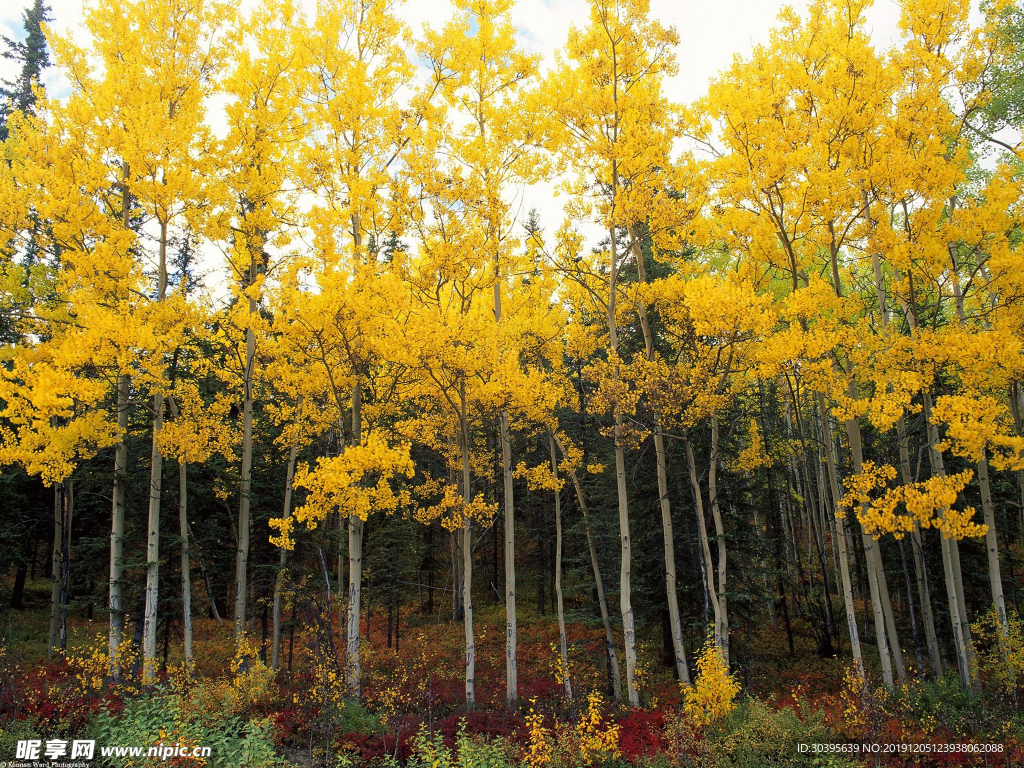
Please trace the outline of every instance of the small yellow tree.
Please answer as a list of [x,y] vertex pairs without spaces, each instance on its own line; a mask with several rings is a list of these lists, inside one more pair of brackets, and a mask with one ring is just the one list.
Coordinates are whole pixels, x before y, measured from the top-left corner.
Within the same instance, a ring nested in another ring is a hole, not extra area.
[[710,635],[697,659],[698,674],[694,685],[683,688],[684,706],[687,715],[698,727],[705,727],[719,721],[734,710],[736,697],[740,690],[740,685],[731,674],[720,649]]

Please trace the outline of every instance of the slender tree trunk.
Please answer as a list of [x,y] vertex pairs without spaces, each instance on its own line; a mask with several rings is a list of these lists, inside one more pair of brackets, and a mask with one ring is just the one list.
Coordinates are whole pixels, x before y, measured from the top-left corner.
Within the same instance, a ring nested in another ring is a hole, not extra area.
[[987,527],[986,538],[986,546],[989,576],[993,604],[997,614],[1001,634],[1004,640],[1008,637],[1009,632],[1007,618],[1005,600],[1003,591],[993,504],[992,502],[987,459],[983,451],[982,457],[977,464],[979,482],[981,493],[984,521]]
[[[121,648],[124,630],[123,573],[123,542],[125,522],[125,498],[127,478],[127,435],[129,411],[130,379],[128,374],[122,372],[117,379],[117,405],[118,441],[115,447],[114,472],[112,494],[112,515],[110,545],[109,590],[109,622],[108,645],[109,675],[117,682],[121,676]],[[130,224],[130,191],[128,181],[130,173],[129,163],[122,161],[122,179],[121,222],[124,229],[128,231]]]
[[[506,701],[510,706],[516,702],[518,686],[517,653],[516,578],[515,553],[515,517],[513,489],[511,443],[509,429],[508,412],[503,410],[500,415],[500,435],[504,492],[504,539],[506,631]],[[500,302],[496,307],[495,313],[500,320]],[[498,302],[498,289],[496,284],[495,293]]]
[[911,534],[911,543],[914,556],[915,573],[918,589],[918,596],[922,606],[923,621],[933,677],[938,680],[945,674],[937,637],[931,600],[926,563],[924,559],[922,533],[919,527],[915,526]]
[[655,428],[655,440],[658,477],[658,484],[664,544],[666,592],[668,600],[668,617],[673,649],[673,655],[677,677],[683,684],[690,685],[690,679],[683,640],[677,590],[677,577],[674,546],[674,534],[668,492],[668,482],[663,429],[659,420]]
[[179,459],[178,465],[179,475],[179,533],[181,541],[181,565],[183,632],[184,658],[186,670],[190,670],[193,659],[193,630],[191,596],[190,558],[188,515],[187,475],[187,463]]
[[220,614],[215,600],[208,573],[199,546],[198,542],[195,538],[194,534],[190,534],[191,539],[195,545],[195,552],[203,578],[210,612],[219,626],[223,624],[223,619]]
[[[189,537],[188,508],[187,462],[179,455],[177,460],[178,468],[179,537],[181,544],[180,562],[181,566],[183,637],[183,652],[186,675],[191,675],[193,660],[193,630],[191,592],[190,552]],[[176,421],[179,417],[179,411],[174,397],[169,395],[168,400],[172,416]],[[168,627],[165,625],[164,667],[166,668]]]
[[[938,440],[938,434],[930,422],[931,397],[929,392],[925,391],[923,397],[925,412],[926,442],[928,448],[929,462],[933,476],[944,473],[941,454],[934,447]],[[928,610],[925,621],[927,633],[935,635],[934,622],[931,616],[931,603],[922,545],[922,535],[919,529],[915,529],[915,566],[920,558],[921,570],[918,583],[923,586],[922,603]],[[913,273],[908,271],[908,279],[911,290],[911,300],[910,304],[899,296],[899,302],[912,338],[917,337],[917,317],[913,302]],[[963,659],[967,655],[962,643],[962,634],[957,630],[958,621],[954,621],[954,644],[957,662],[965,687],[969,676],[965,677]],[[936,639],[933,651],[930,640],[929,651],[932,656],[933,673],[937,679],[941,677],[943,666]],[[944,574],[947,578],[947,599],[949,596],[949,577],[952,571],[947,568],[947,540],[940,536],[944,570]],[[905,464],[904,474],[909,478],[909,448]],[[894,278],[900,280],[899,270],[894,270]]]
[[877,577],[883,614],[886,624],[886,632],[889,643],[895,669],[898,680],[902,682],[906,682],[906,671],[901,648],[899,644],[897,629],[892,608],[888,586],[881,553],[881,541],[874,541],[875,549],[875,566],[877,570]]
[[[255,331],[250,326],[246,331],[246,356],[243,377],[243,424],[240,491],[234,595],[233,636],[236,646],[240,643],[246,631],[247,605],[247,570],[250,536],[250,516],[253,443],[252,439],[253,423],[253,386],[255,355]],[[255,298],[249,298],[249,315],[251,319],[255,314],[257,309]],[[255,277],[255,263],[250,268],[250,286]]]
[[[462,586],[463,614],[466,648],[465,677],[466,708],[471,711],[475,708],[475,648],[472,600],[472,520],[468,515],[463,520],[462,539],[462,549],[463,573]],[[464,382],[460,387],[460,444],[462,463],[462,494],[464,503],[468,506],[472,502],[469,433]]]
[[120,654],[124,628],[123,578],[123,542],[125,522],[125,500],[127,469],[127,448],[126,437],[128,426],[128,406],[130,382],[127,373],[118,376],[117,395],[117,412],[119,440],[115,447],[115,460],[112,496],[112,519],[110,543],[109,592],[109,625],[108,646],[109,674],[115,681],[121,678]]
[[[637,661],[635,628],[631,588],[631,568],[632,564],[628,493],[627,489],[622,430],[622,415],[617,404],[614,410],[614,424],[613,431],[620,544],[620,610],[622,616],[626,664],[627,693],[630,706],[636,708],[640,703],[635,678]],[[609,340],[611,350],[617,354],[617,323],[615,314],[617,271],[617,229],[610,227],[612,273],[609,280],[610,292],[608,312]]]
[[981,681],[977,671],[975,652],[970,630],[970,623],[967,610],[963,582],[958,539],[950,539],[950,555],[954,578],[954,584],[957,596],[957,604],[960,614],[960,622],[966,640],[968,664],[971,676],[971,691],[973,695],[981,697],[982,692]]
[[[937,680],[943,676],[943,667],[937,637],[928,582],[926,564],[923,557],[922,538],[920,527],[916,522],[911,533],[911,546],[914,562],[919,602],[921,603],[921,614],[933,677]],[[907,433],[905,416],[901,416],[897,423],[900,456],[901,478],[905,485],[910,485],[914,480],[910,465],[909,439]]]
[[[818,501],[815,496],[812,478],[805,451],[802,451],[798,465],[794,464],[794,470],[802,472],[803,484],[806,489],[805,502],[810,538],[821,569],[824,592],[824,602],[826,629],[825,633],[829,643],[838,638],[838,631],[835,626],[833,611],[830,575],[827,557],[827,547],[823,522],[819,514]],[[811,560],[810,552],[807,557]]]
[[71,477],[64,481],[63,500],[63,536],[61,556],[61,576],[59,634],[59,644],[62,652],[67,650],[67,612],[70,601],[70,570],[71,548],[72,522],[74,506],[74,481]]
[[[701,536],[700,532],[705,524],[703,517],[703,502],[695,496],[694,509],[699,542],[696,547],[697,559],[701,576],[701,580],[703,599],[703,622],[705,627],[712,626],[709,585],[709,568],[705,552],[705,537]],[[770,612],[774,628],[774,600],[770,604]],[[691,485],[691,493],[693,487],[692,482],[694,478],[692,473],[690,477]],[[697,489],[697,494],[701,493],[698,484]]]
[[[616,702],[621,701],[621,676],[610,618],[610,614],[605,594],[604,585],[590,523],[589,511],[583,489],[575,470],[570,468],[570,477],[573,483],[583,518],[592,569],[595,581],[595,585],[605,636],[605,644],[609,667],[611,671],[613,696]],[[557,435],[549,433],[564,456],[565,451]]]
[[[279,567],[275,582],[272,617],[272,643],[271,666],[274,670],[279,669],[281,630],[281,620],[283,589],[288,550],[282,547],[279,557]],[[298,449],[297,440],[290,448],[286,474],[286,482],[282,518],[288,520],[291,515],[292,488]],[[297,408],[301,408],[302,399],[300,395],[297,404]]]
[[[889,688],[893,687],[892,664],[895,663],[900,680],[906,679],[894,621],[878,542],[864,532],[861,525],[861,537],[865,553],[865,561],[873,610],[876,638],[882,666],[883,683]],[[844,422],[851,448],[854,472],[858,474],[862,471],[863,462],[862,441],[859,422],[854,418]],[[883,336],[887,325],[886,300],[879,259],[876,252],[872,257],[876,291],[880,307]],[[834,239],[830,250],[834,287],[837,296],[842,297],[843,292],[838,267],[838,245]],[[862,189],[864,215],[871,231],[875,228],[870,214],[869,200],[866,189]],[[848,378],[849,397],[856,399],[856,387],[852,379]]]
[[59,646],[62,584],[62,569],[63,525],[64,515],[62,499],[63,483],[54,483],[54,514],[53,519],[54,529],[51,564],[51,606],[48,645],[48,661],[52,659]]
[[573,695],[569,671],[567,649],[567,643],[562,585],[562,556],[563,544],[560,489],[558,482],[558,464],[554,437],[549,434],[549,447],[552,472],[556,482],[554,493],[554,509],[556,534],[555,549],[555,572],[554,585],[559,633],[559,645],[564,685],[567,699],[571,704],[573,700]]
[[159,560],[160,510],[162,491],[163,457],[159,447],[158,440],[163,421],[164,399],[162,394],[154,395],[153,406],[154,410],[149,503],[149,520],[147,542],[145,602],[143,634],[143,685],[154,685],[156,679],[156,655],[159,581]]
[[[962,630],[965,636],[967,657],[969,663],[970,687],[971,693],[979,697],[982,693],[980,680],[975,663],[975,654],[970,634],[970,626],[964,593],[958,539],[951,539],[949,543],[951,568]],[[958,250],[955,243],[951,242],[947,245],[953,271],[951,282],[955,308],[960,326],[966,326],[963,294],[959,279]],[[954,194],[949,201],[949,209],[951,218],[957,207],[958,199]],[[988,483],[986,462],[985,473],[985,486],[982,491],[984,503]],[[927,407],[929,422],[932,409],[929,392]],[[936,447],[935,451],[940,467],[942,462],[941,454]],[[998,571],[998,556],[995,564]],[[991,507],[991,498],[989,493],[988,498]],[[934,427],[937,439],[937,427]],[[983,453],[982,461],[986,461]],[[937,446],[937,441],[932,444]]]
[[[673,527],[667,475],[667,456],[660,414],[655,413],[654,441],[656,457],[659,503],[662,520],[665,561],[665,572],[669,627],[673,648],[673,654],[677,677],[683,683],[689,685],[690,679],[684,649],[678,600]],[[645,352],[648,362],[655,359],[654,339],[646,307],[641,301],[637,308],[645,343]],[[634,227],[630,225],[627,229],[641,285],[646,283],[645,265],[641,246]]]
[[823,432],[829,481],[833,505],[833,535],[838,553],[843,592],[843,596],[847,627],[850,639],[852,656],[859,676],[862,681],[866,680],[856,615],[844,524],[844,520],[837,520],[835,513],[841,497],[834,441],[832,435],[830,418],[826,408],[824,396],[819,392],[817,396],[819,415]]
[[[959,558],[953,554],[953,540],[941,535],[941,546],[948,604],[958,668],[964,690],[978,690],[976,671],[971,664],[973,653],[969,631],[969,624],[965,626],[964,616],[965,612],[961,605],[962,597],[962,589],[959,571]],[[928,438],[928,451],[933,477],[945,476],[944,464],[941,453],[937,447],[939,441],[938,430],[931,420],[932,402],[930,393],[926,391],[923,395]]]
[[[359,625],[362,594],[362,569],[364,522],[359,516],[353,514],[349,516],[348,535],[349,582],[347,638],[346,646],[347,662],[347,682],[349,695],[354,698],[361,696],[361,675]],[[361,444],[361,412],[362,392],[361,385],[357,383],[353,389],[352,398],[352,439],[354,447]],[[369,632],[369,607],[368,605],[367,626]]]
[[914,604],[913,589],[910,578],[905,551],[902,538],[896,542],[900,553],[901,564],[904,575],[906,592],[908,603],[908,613],[911,623],[911,629],[914,645],[915,657],[918,665],[919,675],[924,678],[924,660],[921,651],[920,640],[917,627],[916,614]]
[[[819,444],[814,459],[815,480],[817,488],[820,526],[822,533],[822,546],[831,557],[832,561],[832,578],[835,585],[837,597],[842,598],[842,579],[840,571],[838,548],[838,535],[834,515],[830,514],[826,476],[824,453],[824,440],[823,433],[819,431]],[[833,614],[832,621],[835,632],[838,653],[842,653],[841,632]],[[830,534],[826,540],[825,531]],[[816,418],[816,422],[820,423],[820,418]],[[816,405],[814,405],[815,413],[817,413]]]
[[967,640],[961,620],[961,614],[958,603],[958,595],[954,584],[955,578],[949,538],[941,537],[942,554],[948,606],[953,630],[953,637],[959,672],[964,689],[969,689],[972,685],[972,675],[967,648]]
[[[865,562],[872,606],[876,639],[881,664],[883,683],[890,690],[894,684],[890,649],[890,639],[887,633],[887,627],[879,584],[880,566],[877,562],[877,542],[862,530],[860,535],[865,555]],[[854,474],[862,473],[863,463],[860,428],[855,420],[851,419],[845,422],[848,439],[850,443]]]
[[[824,588],[826,635],[829,645],[835,640],[839,648],[839,632],[835,624],[831,595],[830,574],[828,564],[828,546],[825,539],[826,524],[823,479],[820,461],[814,462],[817,475],[813,480],[808,458],[809,452],[803,418],[796,414],[796,426],[801,448],[799,458],[790,458],[790,469],[798,485],[798,494],[804,501],[803,507],[807,518],[808,562],[812,562],[812,547],[817,556],[821,569]],[[794,418],[787,399],[785,414],[787,433],[792,435]],[[799,403],[797,391],[789,386],[794,405]],[[815,491],[815,480],[817,485],[817,495]],[[820,453],[815,458],[820,459]]]
[[[163,456],[159,446],[159,438],[162,427],[165,405],[164,393],[159,391],[153,395],[153,417],[151,459],[151,467],[148,520],[145,603],[143,624],[143,685],[150,686],[156,682],[156,655],[159,583],[159,545],[162,491]],[[167,221],[160,221],[160,230],[157,299],[160,303],[165,300],[167,285]]]
[[718,436],[718,421],[716,413],[711,415],[711,451],[709,467],[709,499],[716,531],[718,555],[717,572],[718,577],[717,594],[719,609],[719,622],[715,629],[716,639],[725,661],[728,665],[729,659],[729,630],[726,583],[727,573],[727,553],[724,530],[717,490]]
[[690,442],[688,438],[684,442],[691,487],[697,512],[698,531],[703,554],[705,583],[706,594],[710,601],[714,617],[713,628],[713,635],[715,643],[721,648],[719,633],[722,625],[721,609],[718,591],[712,571],[713,564],[708,533],[705,518],[705,512],[702,492],[699,483],[694,453]]

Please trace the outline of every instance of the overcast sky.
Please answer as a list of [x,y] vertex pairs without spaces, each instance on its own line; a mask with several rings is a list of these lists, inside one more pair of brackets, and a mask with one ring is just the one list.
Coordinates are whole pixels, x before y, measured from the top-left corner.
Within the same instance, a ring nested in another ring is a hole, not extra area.
[[[679,74],[669,85],[670,97],[685,103],[701,95],[712,77],[729,64],[735,54],[744,54],[756,43],[766,42],[779,11],[786,3],[768,0],[651,0],[651,14],[667,25],[674,25],[681,36],[678,54]],[[513,14],[523,46],[544,56],[547,61],[564,40],[570,23],[585,24],[587,20],[587,0],[519,0]],[[402,13],[415,31],[425,22],[438,29],[452,15],[449,0],[419,0],[406,3]],[[869,14],[872,37],[879,47],[886,47],[897,35],[898,10],[896,0],[876,0]],[[84,3],[79,0],[50,0],[55,27],[60,30],[80,28]],[[28,0],[7,0],[0,9],[0,23],[8,37],[22,38],[21,12]],[[0,71],[6,79],[13,74],[11,64],[0,60]],[[788,4],[802,14],[807,6],[806,0],[794,0]],[[312,6],[315,0],[300,0],[301,5]]]

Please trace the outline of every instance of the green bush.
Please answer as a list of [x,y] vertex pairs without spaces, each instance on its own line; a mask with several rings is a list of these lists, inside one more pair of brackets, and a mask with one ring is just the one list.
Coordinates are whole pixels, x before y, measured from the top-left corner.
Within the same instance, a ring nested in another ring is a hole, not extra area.
[[812,752],[801,753],[798,749],[799,744],[826,744],[841,741],[823,724],[820,713],[808,713],[805,720],[789,709],[776,710],[756,699],[746,699],[718,726],[708,734],[705,756],[708,764],[717,768],[846,768],[858,765],[852,758],[838,755],[816,755]]
[[128,757],[104,758],[99,755],[100,746],[139,746],[147,748],[159,742],[171,746],[178,744],[211,748],[211,754],[204,764],[213,768],[269,768],[282,764],[274,751],[272,723],[268,720],[245,720],[237,716],[219,716],[206,713],[191,717],[184,715],[178,694],[159,691],[152,694],[127,701],[122,712],[115,714],[106,709],[89,724],[89,737],[97,741],[97,764],[128,768],[147,768],[166,765],[167,761],[157,757]]
[[337,713],[331,725],[332,729],[335,733],[342,734],[356,733],[374,735],[383,733],[383,729],[377,715],[369,711],[358,701],[350,700],[344,702],[342,706],[338,708]]
[[15,755],[18,741],[34,739],[39,740],[44,740],[48,737],[43,732],[36,720],[31,718],[13,719],[0,722],[0,760],[13,759]]

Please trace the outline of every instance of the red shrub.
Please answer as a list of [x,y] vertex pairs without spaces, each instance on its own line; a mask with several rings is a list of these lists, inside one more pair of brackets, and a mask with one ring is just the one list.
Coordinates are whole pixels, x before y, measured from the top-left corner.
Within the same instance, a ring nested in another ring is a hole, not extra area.
[[638,710],[633,711],[619,719],[619,748],[624,758],[631,762],[635,762],[641,758],[653,756],[667,748],[664,735],[665,719],[663,710]]

